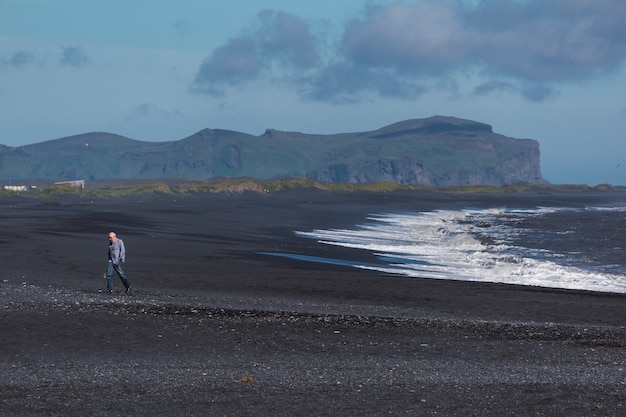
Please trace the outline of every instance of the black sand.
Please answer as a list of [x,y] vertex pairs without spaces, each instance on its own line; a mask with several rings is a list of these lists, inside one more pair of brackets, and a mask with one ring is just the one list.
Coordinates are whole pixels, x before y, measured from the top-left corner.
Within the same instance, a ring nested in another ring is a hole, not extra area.
[[[76,197],[47,201],[16,197],[1,197],[0,278],[0,416],[117,416],[136,415],[193,416],[494,415],[626,416],[626,295],[408,278],[257,254],[264,251],[375,261],[368,253],[331,247],[294,236],[294,230],[354,226],[371,213],[413,211],[436,208],[493,207],[563,204],[581,204],[626,198],[616,193],[480,195],[419,192],[334,194],[313,190],[297,190],[273,194],[175,196],[167,195],[92,201]],[[115,295],[103,294],[108,230],[115,230],[128,246],[126,269],[135,290],[134,297],[124,296],[120,280],[115,276]]]

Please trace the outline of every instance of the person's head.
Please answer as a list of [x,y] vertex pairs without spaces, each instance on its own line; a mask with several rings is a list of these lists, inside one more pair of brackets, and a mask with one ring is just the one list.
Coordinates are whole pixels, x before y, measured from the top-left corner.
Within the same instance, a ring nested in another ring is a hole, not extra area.
[[116,233],[112,231],[108,233],[108,237],[109,241],[114,242],[117,240]]

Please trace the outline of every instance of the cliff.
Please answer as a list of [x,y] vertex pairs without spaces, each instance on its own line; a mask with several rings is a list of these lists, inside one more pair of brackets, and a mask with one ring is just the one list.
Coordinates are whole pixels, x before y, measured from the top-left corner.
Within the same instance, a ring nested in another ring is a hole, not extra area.
[[358,183],[388,181],[404,184],[420,184],[432,186],[499,185],[522,182],[545,183],[541,175],[539,143],[535,140],[510,138],[493,132],[492,127],[487,124],[450,117],[436,116],[428,118],[402,121],[373,131],[327,135],[309,134],[268,129],[259,136],[219,129],[205,129],[181,140],[166,142],[151,142],[139,141],[108,133],[90,133],[14,148],[0,145],[0,180],[41,179],[55,180],[125,178],[130,179],[167,178],[208,179],[214,177],[248,177],[262,179],[281,177],[307,177],[321,181]]

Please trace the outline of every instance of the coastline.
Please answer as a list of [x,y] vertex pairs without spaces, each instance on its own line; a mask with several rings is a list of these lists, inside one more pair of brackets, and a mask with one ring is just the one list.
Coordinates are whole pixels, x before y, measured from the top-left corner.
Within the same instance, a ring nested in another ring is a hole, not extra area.
[[[364,251],[327,247],[294,235],[294,230],[351,226],[380,210],[406,211],[486,205],[581,204],[610,196],[553,194],[467,195],[426,192],[370,193],[333,193],[316,190],[293,190],[267,195],[136,196],[87,202],[78,197],[41,201],[16,199],[3,207],[5,234],[2,244],[4,269],[0,283],[3,350],[0,391],[2,415],[229,415],[356,415],[371,414],[470,415],[620,415],[626,408],[626,314],[623,295],[480,283],[405,278],[334,265],[323,265],[264,256],[258,252],[277,250],[331,257],[339,250],[348,258],[375,261]],[[134,297],[101,294],[105,235],[112,228],[126,241],[128,256],[126,268],[136,293]]]

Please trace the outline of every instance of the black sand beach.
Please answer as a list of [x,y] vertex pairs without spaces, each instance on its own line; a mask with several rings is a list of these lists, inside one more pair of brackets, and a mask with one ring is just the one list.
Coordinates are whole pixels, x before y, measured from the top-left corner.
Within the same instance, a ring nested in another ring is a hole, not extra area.
[[[267,194],[177,196],[170,194],[92,200],[76,196],[43,200],[21,197],[1,197],[0,348],[0,416],[252,416],[349,416],[376,415],[504,416],[626,416],[626,295],[400,277],[375,272],[262,255],[258,252],[282,252],[377,262],[366,252],[327,246],[295,236],[294,231],[353,226],[371,213],[414,211],[441,208],[584,204],[626,198],[623,193],[461,194],[422,191],[333,193],[308,188]],[[126,269],[136,294],[130,297],[123,294],[121,282],[115,277],[115,294],[103,294],[108,230],[115,230],[127,246]]]

